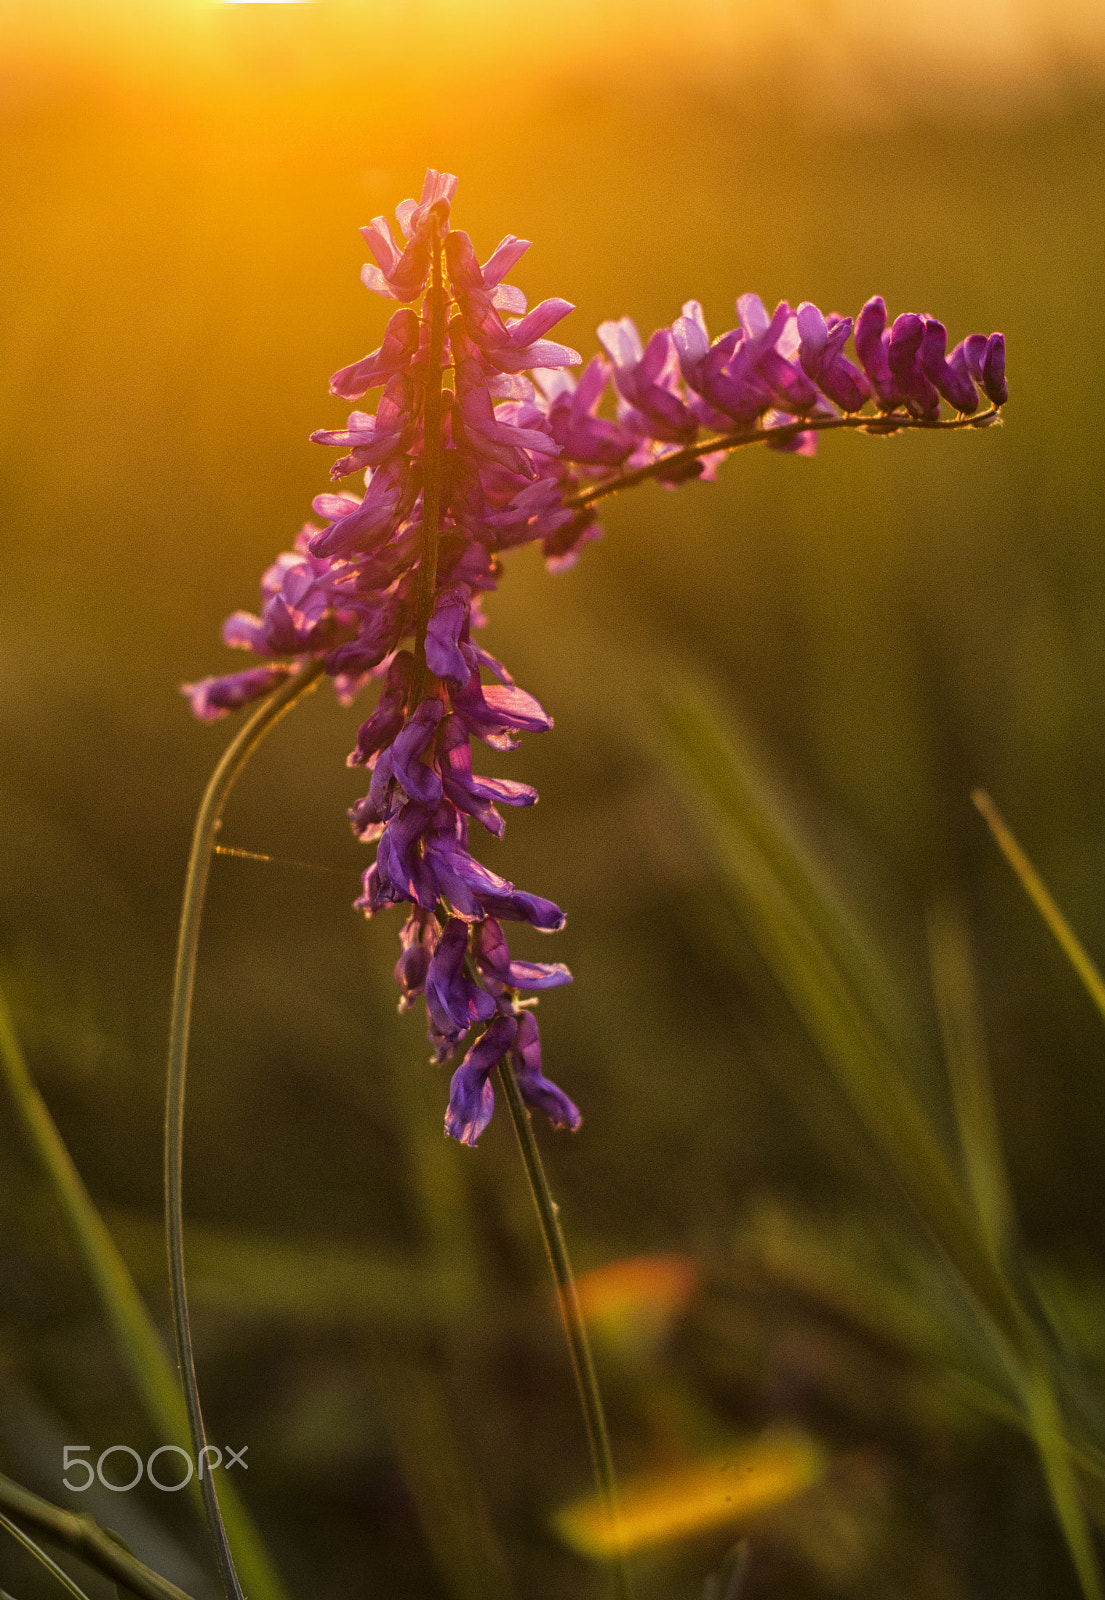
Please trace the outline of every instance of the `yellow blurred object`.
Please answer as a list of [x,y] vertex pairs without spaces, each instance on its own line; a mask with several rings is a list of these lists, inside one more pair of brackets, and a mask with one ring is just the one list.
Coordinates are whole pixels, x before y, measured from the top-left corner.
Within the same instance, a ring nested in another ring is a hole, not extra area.
[[558,1512],[553,1523],[562,1540],[580,1554],[601,1559],[670,1542],[716,1528],[743,1523],[793,1498],[822,1478],[827,1460],[820,1446],[805,1434],[791,1432],[771,1434],[748,1446],[739,1447],[667,1473],[627,1480],[622,1486],[619,1521],[615,1527],[601,1501],[594,1497],[575,1502]]
[[669,1254],[641,1256],[616,1261],[579,1277],[577,1284],[581,1312],[592,1331],[604,1345],[625,1353],[651,1355],[660,1344],[699,1283],[698,1266],[691,1257]]

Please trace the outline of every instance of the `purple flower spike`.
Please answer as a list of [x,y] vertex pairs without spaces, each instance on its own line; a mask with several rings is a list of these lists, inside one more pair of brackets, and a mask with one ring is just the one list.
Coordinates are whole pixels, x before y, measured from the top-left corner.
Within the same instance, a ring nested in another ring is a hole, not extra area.
[[451,1079],[449,1105],[445,1121],[445,1133],[462,1143],[474,1145],[491,1119],[494,1107],[494,1091],[490,1081],[490,1074],[513,1044],[518,1032],[518,1022],[514,1017],[499,1015],[470,1049]]
[[[565,370],[581,358],[547,336],[572,308],[557,296],[528,309],[525,294],[505,279],[530,245],[509,233],[482,265],[467,234],[450,227],[456,178],[430,168],[420,195],[396,208],[399,239],[382,216],[362,230],[373,258],[361,274],[370,290],[397,302],[377,350],[333,374],[331,391],[351,403],[382,387],[373,410],[352,410],[346,425],[311,435],[341,453],[330,479],[365,473],[363,495],[335,490],[315,497],[315,516],[262,576],[259,612],[236,611],[223,626],[225,643],[254,653],[252,669],[183,686],[196,715],[210,721],[269,694],[305,661],[321,663],[344,706],[373,678],[384,679],[376,707],[362,724],[347,764],[370,771],[369,791],[348,810],[355,835],[377,851],[356,904],[369,918],[400,904],[407,908],[395,973],[402,1011],[423,996],[436,1061],[449,1060],[474,1023],[488,1024],[453,1076],[446,1131],[474,1144],[494,1109],[490,1073],[507,1052],[525,1104],[559,1127],[578,1127],[579,1110],[542,1072],[538,1026],[520,992],[551,990],[572,981],[564,964],[513,960],[501,924],[515,922],[554,933],[566,920],[556,903],[519,888],[475,858],[468,842],[473,820],[499,839],[506,829],[500,807],[532,807],[538,795],[527,783],[473,772],[473,741],[512,751],[522,734],[552,727],[548,714],[476,640],[483,596],[498,587],[510,549],[539,541],[549,571],[566,570],[602,531],[593,506],[611,493],[648,477],[670,490],[695,477],[711,482],[728,450],[758,438],[780,453],[812,455],[821,426],[865,427],[862,409],[871,398],[888,418],[881,432],[939,419],[941,398],[964,415],[976,410],[980,389],[998,407],[1006,398],[1004,336],[969,335],[948,354],[944,325],[909,313],[889,328],[882,298],[868,300],[853,327],[859,367],[843,355],[853,324],[806,301],[769,312],[755,294],[737,300],[738,325],[711,342],[699,303],[686,301],[681,317],[643,342],[630,318],[601,324],[601,353],[574,380]],[[612,379],[615,419],[599,414]],[[702,428],[722,435],[693,446]]]

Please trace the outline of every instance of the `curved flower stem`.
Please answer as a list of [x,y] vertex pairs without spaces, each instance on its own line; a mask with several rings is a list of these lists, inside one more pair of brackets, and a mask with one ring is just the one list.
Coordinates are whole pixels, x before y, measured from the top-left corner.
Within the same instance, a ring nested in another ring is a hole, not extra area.
[[584,1418],[597,1488],[604,1504],[617,1551],[615,1577],[620,1600],[632,1600],[632,1588],[625,1557],[618,1534],[620,1522],[616,1477],[608,1432],[590,1346],[556,1202],[552,1196],[528,1111],[523,1102],[513,1070],[505,1056],[499,1065],[498,1072],[517,1139],[555,1285]]
[[581,509],[639,483],[667,474],[706,455],[759,443],[785,442],[804,432],[857,431],[872,434],[890,434],[911,429],[944,431],[991,426],[1000,419],[1000,407],[993,406],[980,413],[930,421],[919,419],[903,412],[807,418],[770,428],[746,428],[715,436],[657,458],[643,467],[615,474],[564,498],[564,505]]
[[[202,1460],[206,1442],[190,1337],[183,1256],[182,1157],[185,1086],[188,1041],[201,918],[208,876],[222,810],[237,776],[263,737],[324,672],[322,659],[310,661],[284,683],[255,712],[224,753],[206,789],[196,821],[186,878],[174,979],[166,1089],[165,1172],[166,1224],[174,1331],[194,1456]],[[210,1469],[201,1478],[203,1500],[227,1600],[244,1600],[228,1544]]]

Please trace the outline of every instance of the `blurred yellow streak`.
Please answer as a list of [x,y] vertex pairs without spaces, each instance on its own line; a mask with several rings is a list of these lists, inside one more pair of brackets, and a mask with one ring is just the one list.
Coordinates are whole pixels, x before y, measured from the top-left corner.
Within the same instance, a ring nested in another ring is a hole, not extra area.
[[631,1479],[622,1483],[618,1524],[615,1528],[598,1498],[587,1498],[563,1508],[554,1519],[555,1529],[566,1544],[582,1555],[602,1559],[671,1542],[720,1527],[741,1524],[792,1499],[824,1475],[826,1458],[818,1443],[802,1433],[771,1434],[757,1442],[660,1475]]

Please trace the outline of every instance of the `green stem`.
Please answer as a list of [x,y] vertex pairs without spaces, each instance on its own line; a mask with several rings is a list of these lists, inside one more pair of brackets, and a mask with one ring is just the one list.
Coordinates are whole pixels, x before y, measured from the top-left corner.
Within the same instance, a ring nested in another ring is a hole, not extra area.
[[430,306],[430,333],[423,427],[422,472],[423,476],[422,536],[418,574],[415,629],[415,667],[409,709],[413,711],[424,696],[429,675],[425,655],[425,640],[436,592],[438,550],[441,514],[442,464],[441,437],[443,364],[447,308],[439,231],[435,220],[432,232]]
[[915,418],[905,413],[808,418],[770,428],[744,428],[714,436],[658,458],[642,467],[613,475],[564,498],[564,505],[583,509],[602,499],[708,455],[760,443],[787,441],[802,433],[848,430],[882,435],[913,429],[941,431],[988,427],[1000,419],[1000,408],[994,406],[980,413],[930,421]]
[[615,1574],[618,1592],[622,1600],[631,1600],[632,1590],[625,1556],[617,1536],[620,1522],[616,1477],[609,1435],[590,1346],[565,1239],[528,1112],[522,1099],[513,1070],[505,1056],[497,1069],[517,1139],[555,1285],[586,1428],[597,1487],[605,1508],[617,1551]]
[[123,1586],[142,1600],[190,1600],[184,1591],[146,1566],[103,1530],[90,1517],[66,1511],[44,1500],[10,1479],[0,1475],[0,1506],[4,1513],[33,1528],[50,1541],[70,1550],[88,1565]]
[[[237,776],[264,736],[322,674],[325,663],[313,659],[282,684],[245,724],[222,757],[206,789],[196,821],[186,878],[174,980],[167,1073],[165,1159],[166,1225],[174,1331],[193,1450],[197,1460],[205,1460],[206,1440],[191,1343],[183,1255],[182,1157],[187,1050],[200,927],[207,882],[222,810]],[[244,1600],[226,1535],[211,1471],[205,1472],[201,1481],[203,1499],[227,1600]]]

